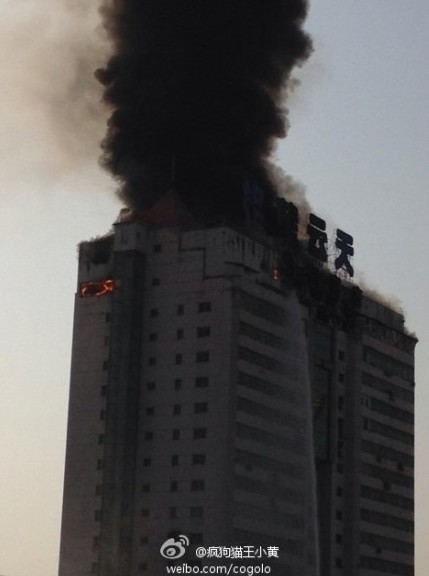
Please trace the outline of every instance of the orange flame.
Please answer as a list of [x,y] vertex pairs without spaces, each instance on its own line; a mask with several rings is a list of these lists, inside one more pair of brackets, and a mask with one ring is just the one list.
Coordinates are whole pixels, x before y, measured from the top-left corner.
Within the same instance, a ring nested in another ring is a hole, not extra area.
[[80,286],[80,297],[90,297],[94,296],[99,297],[113,292],[117,285],[116,281],[112,279],[107,279],[103,280],[83,282]]

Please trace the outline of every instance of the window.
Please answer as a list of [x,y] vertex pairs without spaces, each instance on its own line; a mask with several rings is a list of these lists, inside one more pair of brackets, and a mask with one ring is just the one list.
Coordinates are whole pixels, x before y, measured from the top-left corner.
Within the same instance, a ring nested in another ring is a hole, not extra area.
[[178,482],[176,481],[171,481],[170,486],[170,491],[173,492],[177,492],[178,488]]
[[183,355],[181,354],[176,354],[175,359],[176,366],[177,365],[181,365],[183,361]]
[[197,330],[197,338],[201,338],[210,336],[210,331],[211,331],[210,327],[204,326],[206,327],[198,327]]
[[179,465],[179,456],[177,455],[172,455],[171,458],[171,465],[174,466]]
[[100,445],[104,444],[105,440],[105,436],[104,434],[100,434],[98,437],[98,444]]
[[150,516],[150,512],[149,509],[145,508],[144,507],[141,511],[141,517],[148,517]]
[[98,574],[98,563],[92,563],[91,568],[91,574]]
[[190,517],[193,518],[199,518],[203,517],[204,513],[204,511],[203,507],[199,506],[195,506],[190,508]]
[[101,396],[107,396],[107,389],[108,389],[107,385],[103,385],[102,387],[101,385]]
[[146,492],[144,493],[150,492],[150,484],[143,484],[142,487],[142,492]]
[[138,566],[139,573],[140,572],[145,572],[147,569],[147,563],[140,563]]
[[143,466],[146,467],[151,466],[152,460],[151,458],[144,458],[143,461]]
[[207,387],[209,382],[208,377],[197,377],[195,380],[195,386],[200,388],[203,387]]
[[149,357],[148,362],[149,365],[151,366],[155,366],[157,364],[157,360],[156,357]]
[[207,430],[204,428],[194,428],[193,433],[193,438],[195,439],[199,439],[206,438],[207,434]]
[[345,352],[341,350],[339,351],[338,352],[338,358],[340,361],[344,361],[345,359]]
[[182,386],[182,380],[180,379],[175,379],[174,384],[174,386],[175,390],[179,390]]
[[176,518],[177,516],[177,511],[176,507],[170,507],[169,512],[169,517],[172,518]]
[[103,371],[107,371],[108,369],[108,361],[106,361],[108,360],[104,361],[102,367]]
[[344,408],[344,397],[342,396],[338,396],[338,408],[339,410],[343,410]]
[[244,322],[240,322],[239,329],[239,333],[252,339],[262,343],[267,346],[269,346],[277,349],[283,351],[290,349],[290,343],[285,339],[266,331]]
[[154,415],[155,410],[154,407],[147,407],[146,410],[146,414],[147,416],[151,416]]
[[175,440],[179,440],[180,438],[180,430],[178,429],[174,429],[172,432],[172,439]]
[[194,406],[194,412],[195,414],[204,413],[208,412],[208,404],[204,402],[202,403],[196,403]]
[[181,304],[177,306],[177,315],[183,315],[184,313],[184,306],[185,305]]
[[97,461],[97,470],[103,470],[104,468],[104,460],[101,460],[101,459]]
[[96,495],[99,496],[103,494],[103,485],[96,485],[95,492]]
[[153,342],[157,341],[158,337],[157,333],[150,333],[149,336],[149,341]]
[[181,405],[179,404],[175,404],[173,407],[173,415],[180,415],[181,411]]
[[345,377],[343,373],[339,373],[338,376],[338,378],[339,382],[344,383],[345,379]]
[[144,436],[145,440],[152,440],[154,435],[155,434],[151,431],[147,431]]
[[93,539],[93,548],[96,549],[99,547],[99,537],[97,536],[96,535]]
[[140,544],[145,545],[143,544],[147,544],[149,539],[147,535],[140,537]]
[[184,338],[184,330],[182,329],[178,329],[176,333],[176,339],[178,339],[179,340]]
[[162,250],[162,245],[160,244],[157,244],[153,245],[153,252],[156,253],[160,253]]
[[341,558],[336,558],[335,563],[336,567],[341,568],[342,566],[342,562]]
[[285,368],[287,368],[285,364],[282,362],[264,354],[261,354],[253,350],[243,346],[239,346],[239,358],[244,360],[252,364],[268,370],[282,374],[284,374]]
[[158,278],[153,278],[152,281],[152,286],[159,286],[160,284],[160,279]]
[[210,312],[212,308],[211,306],[211,302],[200,302],[198,305],[198,312],[201,313],[206,312]]
[[192,464],[195,465],[204,465],[206,462],[206,455],[204,454],[193,454],[192,459]]
[[102,517],[101,510],[96,510],[94,513],[94,520],[97,521],[101,521],[101,515]]
[[191,491],[203,491],[205,488],[205,481],[203,480],[192,480],[191,483]]
[[151,381],[149,383],[148,381],[146,386],[147,390],[154,390],[156,386],[155,382]]
[[340,510],[336,511],[336,519],[341,520],[342,520],[343,514],[342,516],[342,511],[338,511]]
[[241,290],[240,295],[241,302],[240,307],[254,315],[262,318],[278,325],[284,325],[287,321],[286,313],[282,308],[260,298],[254,296]]
[[208,362],[209,360],[209,356],[210,356],[208,351],[203,351],[201,352],[197,352],[196,355],[196,361],[197,363],[204,362]]
[[342,487],[337,487],[336,491],[336,495],[338,496],[342,496],[343,495],[343,491]]
[[150,316],[151,318],[155,318],[158,317],[159,313],[158,309],[154,308],[150,310]]
[[111,315],[110,313],[106,313],[105,318],[105,320],[108,324],[111,320]]
[[106,414],[105,410],[101,410],[100,413],[100,420],[103,421],[105,420]]
[[341,544],[342,542],[342,535],[340,534],[336,534],[336,538],[335,539],[337,544]]

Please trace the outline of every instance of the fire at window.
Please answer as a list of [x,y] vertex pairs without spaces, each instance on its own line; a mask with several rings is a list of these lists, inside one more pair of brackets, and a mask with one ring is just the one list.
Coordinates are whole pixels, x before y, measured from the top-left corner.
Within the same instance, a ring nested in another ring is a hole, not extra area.
[[112,279],[107,279],[103,280],[83,282],[80,286],[80,297],[91,297],[95,296],[97,297],[112,293],[117,286],[117,282]]

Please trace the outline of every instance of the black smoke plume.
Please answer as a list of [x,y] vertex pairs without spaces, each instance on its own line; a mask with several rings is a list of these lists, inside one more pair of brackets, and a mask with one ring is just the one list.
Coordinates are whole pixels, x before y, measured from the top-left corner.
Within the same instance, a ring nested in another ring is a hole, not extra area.
[[120,182],[120,196],[135,213],[146,210],[173,185],[192,212],[207,223],[242,218],[243,184],[250,180],[270,189],[267,161],[276,139],[286,136],[287,111],[282,100],[292,69],[307,59],[312,45],[302,26],[307,10],[307,0],[105,0],[102,9],[105,27],[112,41],[113,53],[106,67],[96,73],[105,88],[104,99],[112,110],[103,147],[102,162]]

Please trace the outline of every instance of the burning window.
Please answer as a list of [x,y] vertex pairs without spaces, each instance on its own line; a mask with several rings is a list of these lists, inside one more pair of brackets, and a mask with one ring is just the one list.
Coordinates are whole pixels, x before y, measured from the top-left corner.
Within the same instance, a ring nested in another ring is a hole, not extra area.
[[105,280],[82,282],[80,286],[80,297],[89,297],[96,296],[96,297],[108,294],[113,292],[117,285],[116,281],[112,279],[105,279]]

